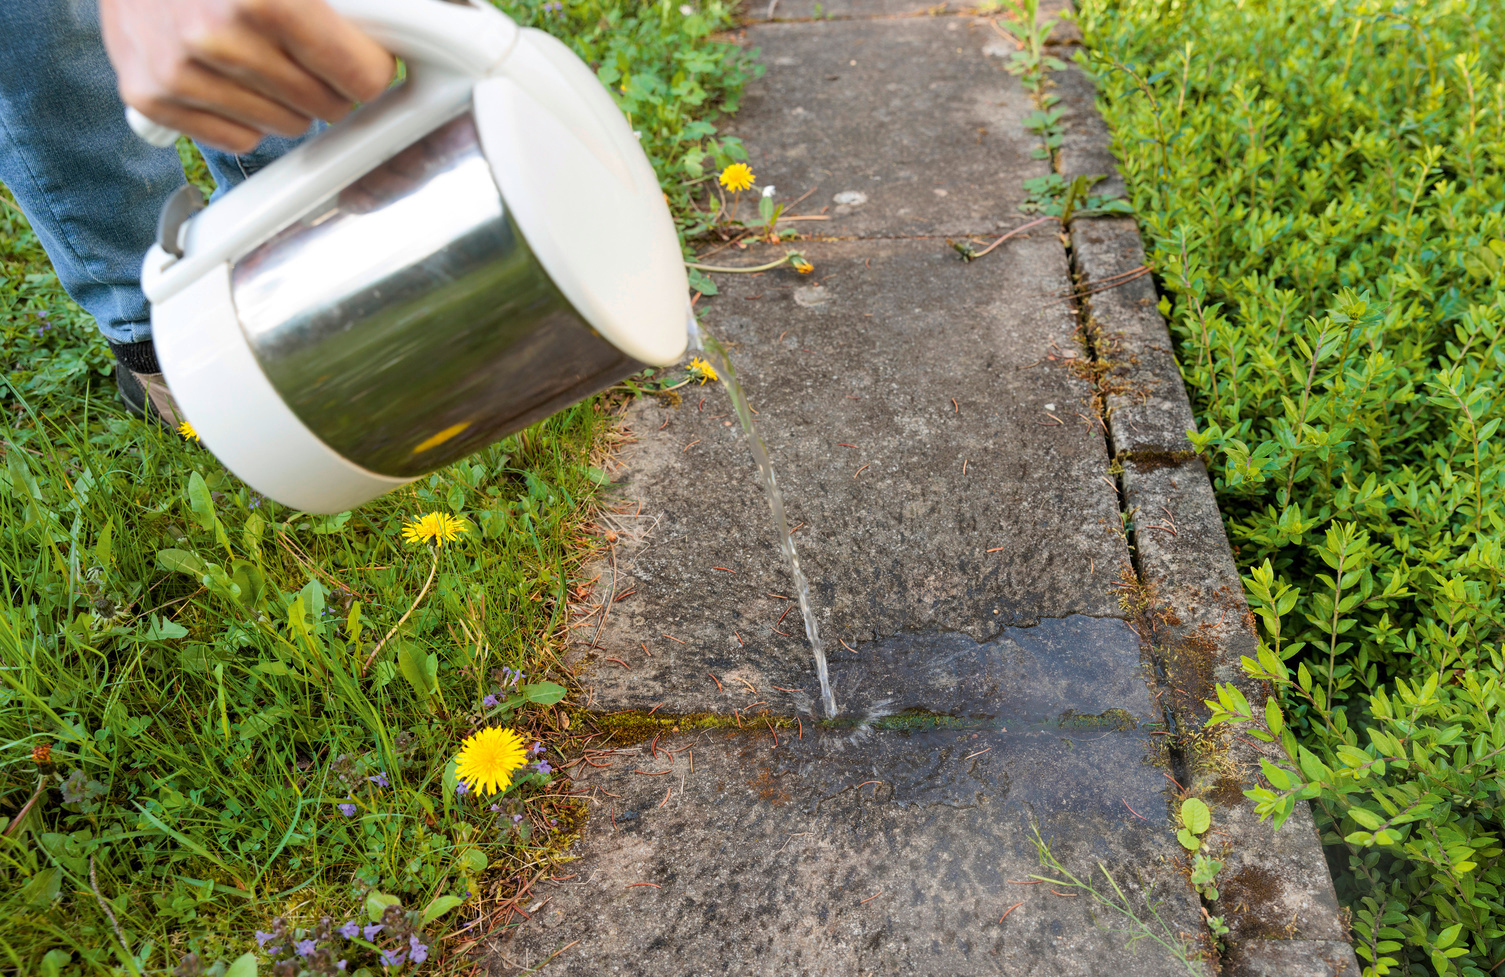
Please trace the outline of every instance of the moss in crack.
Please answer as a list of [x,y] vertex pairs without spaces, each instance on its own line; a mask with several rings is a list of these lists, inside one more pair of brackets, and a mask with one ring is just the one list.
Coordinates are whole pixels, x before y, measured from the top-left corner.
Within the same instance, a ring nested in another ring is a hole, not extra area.
[[1059,726],[1069,729],[1109,729],[1117,731],[1128,731],[1138,728],[1139,724],[1127,710],[1115,707],[1100,714],[1082,714],[1069,709],[1058,718]]
[[1121,465],[1131,461],[1140,474],[1162,469],[1178,467],[1184,463],[1199,458],[1195,451],[1185,450],[1169,450],[1151,447],[1137,446],[1117,453],[1114,460]]
[[591,724],[598,730],[606,734],[602,746],[618,747],[648,742],[656,735],[665,735],[692,730],[732,729],[747,728],[749,723],[755,723],[762,729],[771,724],[775,729],[794,728],[800,720],[789,717],[772,716],[765,713],[741,716],[712,713],[669,714],[653,711],[627,710],[614,713],[577,712],[574,717]]

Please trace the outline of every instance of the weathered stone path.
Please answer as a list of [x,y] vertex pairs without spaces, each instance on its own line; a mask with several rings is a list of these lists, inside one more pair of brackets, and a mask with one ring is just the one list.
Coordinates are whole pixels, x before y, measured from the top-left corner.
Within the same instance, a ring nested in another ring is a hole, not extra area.
[[[1230,867],[1221,905],[1235,929],[1223,973],[1357,976],[1308,817],[1272,838],[1239,796],[1253,756],[1183,757],[1174,731],[1199,723],[1197,698],[1233,674],[1253,635],[1204,472],[1184,441],[1191,417],[1148,277],[1094,297],[1088,310],[1063,295],[1144,262],[1132,221],[1076,220],[1067,237],[1044,225],[965,265],[945,239],[992,237],[1021,223],[1022,181],[1051,172],[1021,122],[1034,105],[1002,64],[1010,46],[982,17],[912,16],[906,0],[839,0],[815,18],[748,26],[768,73],[749,88],[736,124],[760,181],[822,220],[798,224],[816,273],[721,276],[704,321],[730,347],[776,465],[830,652],[839,719],[821,724],[812,662],[742,435],[719,387],[685,388],[677,406],[646,399],[632,407],[616,490],[627,507],[611,520],[619,537],[598,584],[606,620],[578,630],[585,705],[632,743],[570,771],[593,810],[569,878],[547,889],[525,926],[489,960],[494,971],[580,974],[972,975],[1212,975],[1219,963],[1174,835],[1179,780],[1211,801]],[[1116,177],[1089,81],[1074,68],[1057,76],[1072,126],[1056,166]],[[1038,884],[1041,841],[1065,867],[1111,894],[1099,865],[1114,876],[1136,914],[1190,956],[1185,960],[1148,938],[1127,946],[1129,924],[1082,891]],[[1125,532],[1125,512],[1163,507],[1174,533]],[[773,18],[811,18],[809,0],[778,0]],[[721,261],[754,264],[779,251],[754,248]]]

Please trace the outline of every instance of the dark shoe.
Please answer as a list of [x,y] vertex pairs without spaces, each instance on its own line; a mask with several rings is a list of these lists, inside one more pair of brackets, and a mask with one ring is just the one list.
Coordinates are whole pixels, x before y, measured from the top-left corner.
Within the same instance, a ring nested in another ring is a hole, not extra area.
[[184,422],[158,365],[152,343],[145,341],[131,344],[110,344],[117,358],[116,378],[120,399],[129,413],[139,418],[152,420],[164,429],[177,433]]

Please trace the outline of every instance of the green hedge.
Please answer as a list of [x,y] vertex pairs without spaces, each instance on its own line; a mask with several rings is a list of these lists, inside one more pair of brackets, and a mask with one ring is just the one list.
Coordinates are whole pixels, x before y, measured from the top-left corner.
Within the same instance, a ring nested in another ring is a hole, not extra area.
[[1378,2],[1086,0],[1082,16],[1103,101],[1168,311],[1224,518],[1266,646],[1251,670],[1277,684],[1284,709],[1254,718],[1226,689],[1217,718],[1242,721],[1281,744],[1287,762],[1267,765],[1261,808],[1280,820],[1297,799],[1313,799],[1366,973],[1493,974],[1505,956],[1501,830],[1505,745],[1500,686],[1505,669],[1502,541],[1505,450],[1497,429],[1505,412],[1505,277],[1505,84],[1500,80],[1505,11],[1497,1]]

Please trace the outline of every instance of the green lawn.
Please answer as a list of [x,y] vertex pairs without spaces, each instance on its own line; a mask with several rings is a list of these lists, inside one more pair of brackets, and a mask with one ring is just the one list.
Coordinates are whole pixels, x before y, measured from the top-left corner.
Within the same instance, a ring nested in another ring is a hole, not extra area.
[[[469,970],[455,949],[487,931],[499,902],[554,857],[585,816],[554,779],[567,719],[552,704],[564,691],[555,665],[582,564],[592,550],[589,520],[603,473],[595,464],[611,422],[597,403],[580,405],[393,495],[336,517],[308,517],[255,495],[198,446],[129,419],[115,403],[110,354],[88,318],[64,296],[21,214],[0,194],[0,331],[5,370],[0,517],[0,970],[30,974],[219,973],[263,942],[286,961],[300,939],[315,943],[286,973],[381,973],[386,950],[391,972]],[[692,182],[741,151],[715,137],[714,117],[733,108],[750,66],[745,55],[709,36],[731,22],[723,5],[590,0],[553,4],[523,0],[503,5],[518,18],[561,35],[594,64],[633,120],[687,229]],[[457,792],[452,762],[464,735],[492,723],[513,725],[542,750],[504,794],[483,799]],[[403,542],[403,523],[433,511],[462,518],[461,537],[439,548]],[[229,968],[233,977],[271,971],[264,951]],[[410,609],[368,669],[365,661]],[[383,921],[380,933],[342,926]]]
[[1500,707],[1505,665],[1505,608],[1502,599],[1505,450],[1497,431],[1505,412],[1505,96],[1501,47],[1505,10],[1497,1],[1268,0],[1087,0],[1082,18],[1109,118],[1198,415],[1199,435],[1266,647],[1253,671],[1278,685],[1290,731],[1276,738],[1289,762],[1269,768],[1260,806],[1278,819],[1296,798],[1312,798],[1366,974],[1495,974],[1505,958],[1501,806],[1505,801],[1505,718]]

